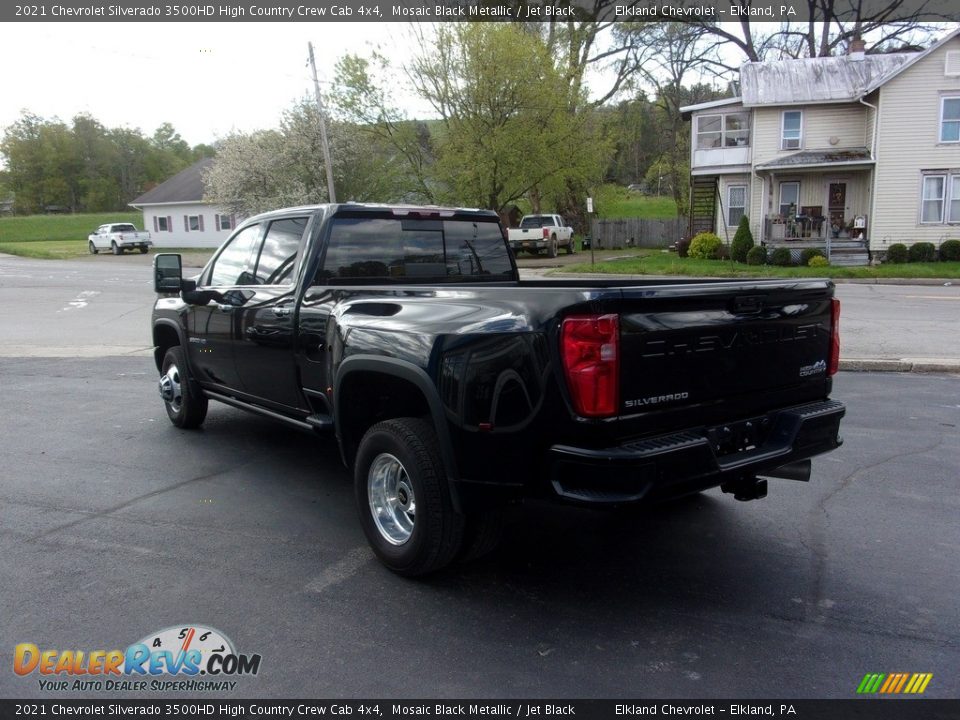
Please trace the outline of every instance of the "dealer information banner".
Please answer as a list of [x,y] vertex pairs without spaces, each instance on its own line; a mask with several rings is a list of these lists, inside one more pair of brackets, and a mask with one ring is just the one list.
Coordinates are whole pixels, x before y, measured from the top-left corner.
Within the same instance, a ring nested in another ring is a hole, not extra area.
[[[810,18],[810,5],[804,1],[771,2],[746,0],[675,0],[669,3],[650,0],[551,0],[547,2],[466,0],[348,0],[303,2],[295,0],[258,0],[239,2],[181,3],[176,4],[136,1],[121,3],[82,0],[78,2],[46,2],[0,6],[0,21],[96,21],[125,20],[148,21],[345,21],[398,22],[421,21],[538,21],[561,20],[642,21],[650,20],[738,22],[746,20],[766,22],[804,21]],[[903,0],[897,4],[899,14],[916,13],[919,20],[940,21],[956,18],[957,10],[954,0]],[[889,6],[884,0],[864,0],[856,4],[866,13]],[[843,17],[843,9],[837,9],[836,15]]]
[[370,718],[393,720],[416,717],[441,718],[486,718],[532,720],[561,717],[594,720],[651,717],[663,718],[748,717],[795,718],[801,720],[946,720],[960,717],[960,700],[792,700],[717,701],[713,700],[515,700],[380,700],[286,700],[136,701],[118,700],[96,701],[0,701],[0,717],[121,717],[132,716],[210,718],[315,718],[327,716],[355,720]]

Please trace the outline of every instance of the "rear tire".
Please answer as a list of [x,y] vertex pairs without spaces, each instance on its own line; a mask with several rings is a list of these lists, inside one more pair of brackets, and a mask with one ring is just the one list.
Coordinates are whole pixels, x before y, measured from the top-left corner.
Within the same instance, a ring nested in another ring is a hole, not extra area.
[[576,253],[575,241],[572,237],[570,241],[566,247],[566,251],[569,256]]
[[88,247],[90,254],[96,255],[99,251],[95,244],[91,241],[88,242]]
[[122,254],[122,250],[115,241],[111,241],[111,250],[113,255],[118,255]]
[[182,348],[178,345],[168,349],[163,359],[160,382],[160,389],[168,416],[175,426],[186,429],[199,427],[204,421],[208,408],[208,398],[202,394],[194,396],[193,387]]
[[148,248],[145,246],[140,246],[139,248],[139,252],[142,254],[146,254],[148,252]]
[[368,430],[361,441],[354,468],[354,488],[362,528],[373,551],[385,566],[399,575],[410,577],[421,576],[441,569],[452,562],[462,546],[464,533],[464,517],[453,510],[447,478],[439,452],[439,442],[431,424],[418,418],[399,418],[378,423]]

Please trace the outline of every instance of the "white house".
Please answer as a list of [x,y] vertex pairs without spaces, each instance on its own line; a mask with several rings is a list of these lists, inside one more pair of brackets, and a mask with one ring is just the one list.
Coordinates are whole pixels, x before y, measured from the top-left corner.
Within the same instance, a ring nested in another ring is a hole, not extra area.
[[731,238],[742,215],[747,214],[755,240],[770,246],[815,247],[832,249],[838,262],[867,263],[867,252],[882,254],[890,244],[928,241],[938,245],[949,238],[960,238],[960,28],[947,35],[921,53],[865,54],[861,41],[852,42],[850,54],[838,57],[747,63],[740,68],[740,96],[681,108],[691,121],[691,232],[712,231]]
[[129,205],[144,212],[144,228],[151,232],[154,245],[159,248],[170,247],[216,248],[225,240],[236,225],[237,217],[214,205],[204,201],[203,173],[213,162],[213,158],[204,158],[134,200]]

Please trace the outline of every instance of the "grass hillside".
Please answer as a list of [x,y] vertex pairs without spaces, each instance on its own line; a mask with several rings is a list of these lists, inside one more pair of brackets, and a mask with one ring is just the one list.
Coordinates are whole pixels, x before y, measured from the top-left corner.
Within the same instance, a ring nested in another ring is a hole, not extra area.
[[20,216],[0,217],[0,252],[38,258],[62,259],[87,254],[87,236],[100,225],[109,222],[129,222],[142,230],[143,215],[139,212],[122,212],[116,213]]
[[630,191],[623,187],[608,185],[602,189],[597,200],[597,214],[600,219],[638,218],[645,219],[671,219],[676,218],[676,204],[672,197],[662,196],[646,196],[642,194]]

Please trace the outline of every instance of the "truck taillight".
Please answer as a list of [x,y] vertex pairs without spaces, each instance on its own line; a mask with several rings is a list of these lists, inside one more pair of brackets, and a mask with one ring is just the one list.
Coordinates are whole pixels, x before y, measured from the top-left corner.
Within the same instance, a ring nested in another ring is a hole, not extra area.
[[840,346],[839,326],[840,316],[840,301],[836,298],[832,298],[831,303],[831,324],[830,345],[828,369],[828,376],[833,376],[839,371]]
[[609,417],[617,414],[619,395],[619,317],[615,314],[602,315],[581,315],[568,317],[563,320],[561,328],[561,350],[565,375],[574,409],[580,415],[586,417]]
[[542,229],[542,235],[544,239],[550,238],[549,237],[550,233],[549,228],[545,227],[543,228]]

